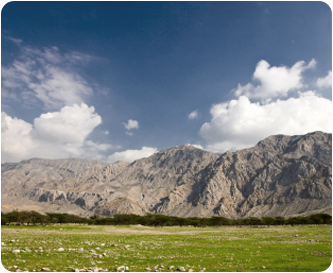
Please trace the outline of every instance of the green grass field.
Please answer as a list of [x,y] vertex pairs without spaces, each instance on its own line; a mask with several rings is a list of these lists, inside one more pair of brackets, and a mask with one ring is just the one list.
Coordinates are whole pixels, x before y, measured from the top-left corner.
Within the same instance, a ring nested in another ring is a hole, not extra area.
[[2,226],[1,231],[2,236],[1,259],[2,265],[9,271],[65,271],[95,271],[106,272],[123,270],[120,266],[127,266],[129,271],[135,272],[144,271],[179,271],[183,270],[192,272],[243,271],[324,271],[330,266],[332,257],[332,227],[327,225],[317,226],[275,227],[264,228],[232,227],[228,226],[215,228],[171,227],[109,226],[57,225],[48,227],[36,226]]

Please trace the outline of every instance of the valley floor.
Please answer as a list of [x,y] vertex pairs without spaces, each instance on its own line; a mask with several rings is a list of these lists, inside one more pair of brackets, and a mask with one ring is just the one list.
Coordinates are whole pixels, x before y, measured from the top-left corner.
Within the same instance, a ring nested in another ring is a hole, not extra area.
[[165,227],[161,228],[137,226],[91,226],[66,224],[50,226],[1,226],[1,261],[4,268],[10,271],[18,272],[22,271],[89,272],[129,271],[134,272],[148,271],[165,272],[175,271],[198,272],[266,271],[270,272],[285,271],[289,272],[294,271],[316,272],[325,270],[331,265],[332,255],[332,225],[258,228],[222,226],[217,228],[171,227]]

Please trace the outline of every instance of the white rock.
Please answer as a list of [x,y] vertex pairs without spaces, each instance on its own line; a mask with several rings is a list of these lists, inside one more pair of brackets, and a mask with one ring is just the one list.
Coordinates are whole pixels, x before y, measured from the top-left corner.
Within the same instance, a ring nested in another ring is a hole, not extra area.
[[181,266],[177,268],[177,270],[182,271],[184,272],[185,270],[185,268]]
[[120,266],[115,269],[118,271],[125,270],[125,266]]
[[64,251],[64,248],[58,248],[58,251]]
[[14,253],[20,253],[20,250],[18,249],[11,251]]

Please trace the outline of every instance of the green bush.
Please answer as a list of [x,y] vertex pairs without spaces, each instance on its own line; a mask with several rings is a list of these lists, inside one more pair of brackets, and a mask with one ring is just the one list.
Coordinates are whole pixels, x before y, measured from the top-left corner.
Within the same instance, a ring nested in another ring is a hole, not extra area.
[[76,215],[64,213],[47,213],[44,215],[34,211],[13,211],[8,213],[1,213],[1,225],[5,225],[12,222],[20,224],[26,223],[31,224],[62,223],[85,223],[97,225],[135,225],[140,224],[146,226],[187,226],[191,225],[196,227],[213,226],[240,225],[294,225],[317,224],[332,224],[332,216],[328,214],[316,214],[306,217],[292,217],[288,219],[279,216],[275,217],[262,217],[262,219],[254,217],[243,219],[230,219],[218,216],[213,216],[209,218],[202,218],[196,217],[184,218],[159,214],[147,214],[142,216],[131,214],[117,214],[110,218],[100,216],[96,214],[88,219]]

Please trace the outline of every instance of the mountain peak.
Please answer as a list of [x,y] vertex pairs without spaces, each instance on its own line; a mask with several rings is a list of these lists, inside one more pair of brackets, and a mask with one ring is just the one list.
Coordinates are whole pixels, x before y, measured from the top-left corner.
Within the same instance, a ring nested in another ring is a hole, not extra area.
[[18,209],[22,210],[32,207],[39,212],[67,212],[89,216],[95,213],[105,216],[128,213],[140,214],[151,213],[158,213],[183,217],[208,217],[215,215],[231,218],[273,216],[279,215],[285,217],[318,213],[331,213],[332,203],[332,135],[320,132],[315,132],[306,135],[290,136],[281,135],[271,136],[261,141],[254,147],[234,152],[227,152],[223,154],[211,153],[187,144],[160,151],[146,158],[139,159],[132,163],[121,161],[111,164],[100,161],[84,159],[33,159],[14,164],[10,163],[2,164],[2,208]]

